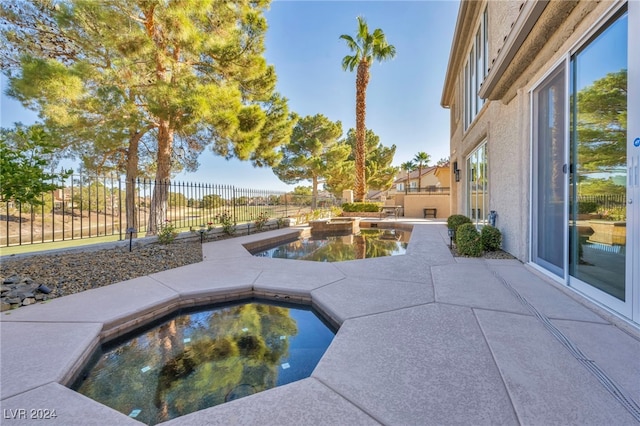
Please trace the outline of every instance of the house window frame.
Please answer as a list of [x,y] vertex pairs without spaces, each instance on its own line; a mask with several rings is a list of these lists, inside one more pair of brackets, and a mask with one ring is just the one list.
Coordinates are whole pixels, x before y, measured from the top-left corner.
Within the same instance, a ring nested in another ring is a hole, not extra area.
[[[489,172],[488,149],[488,141],[485,137],[468,155],[465,162],[467,175],[465,197],[466,195],[466,214],[478,228],[487,223],[487,215],[489,211]],[[483,176],[482,197],[479,196],[478,176]]]
[[467,130],[484,105],[485,100],[478,95],[479,91],[488,73],[488,15],[486,5],[478,25],[478,28],[473,37],[469,52],[463,69],[464,89],[463,103],[464,107],[464,130]]

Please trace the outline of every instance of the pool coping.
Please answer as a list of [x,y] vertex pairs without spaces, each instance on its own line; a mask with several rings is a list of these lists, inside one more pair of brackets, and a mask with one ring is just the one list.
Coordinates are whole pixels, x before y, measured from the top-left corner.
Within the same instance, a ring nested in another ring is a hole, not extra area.
[[[59,424],[84,424],[98,412],[96,423],[141,423],[66,389],[98,345],[175,309],[252,297],[310,304],[341,328],[310,378],[162,423],[167,424],[245,424],[257,421],[268,424],[355,424],[504,423],[509,424],[616,420],[618,424],[637,424],[627,408],[617,400],[578,361],[570,356],[520,299],[533,306],[570,340],[580,342],[584,351],[636,405],[640,399],[640,384],[636,388],[629,377],[640,376],[640,366],[633,362],[640,347],[639,336],[593,304],[561,288],[520,261],[455,258],[449,253],[446,226],[434,220],[404,221],[370,221],[381,227],[414,227],[406,255],[329,264],[281,259],[254,258],[243,246],[266,238],[289,238],[300,229],[284,229],[203,244],[203,262],[23,308],[0,317],[2,406],[6,409],[57,408]],[[449,386],[435,391],[428,383],[449,376]],[[615,345],[619,349],[613,357],[597,341]],[[5,418],[7,424],[29,423],[31,419]],[[444,367],[425,376],[425,368],[438,363]],[[493,398],[468,393],[477,387]],[[537,374],[523,378],[520,372],[526,367]],[[379,348],[380,356],[356,348]],[[278,405],[287,418],[274,413],[274,400]],[[40,365],[42,352],[47,354],[48,365]],[[306,412],[290,401],[306,404]],[[405,393],[416,385],[419,393]],[[426,326],[437,334],[422,333]],[[464,346],[475,347],[475,354]]]

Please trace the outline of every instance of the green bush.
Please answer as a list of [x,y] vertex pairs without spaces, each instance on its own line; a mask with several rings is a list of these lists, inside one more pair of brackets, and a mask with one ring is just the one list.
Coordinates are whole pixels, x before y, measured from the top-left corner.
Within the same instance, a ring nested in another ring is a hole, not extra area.
[[162,244],[166,245],[172,243],[178,235],[177,231],[173,224],[167,219],[164,226],[161,227],[157,234],[158,241]]
[[581,214],[595,213],[598,209],[598,204],[595,202],[585,201],[583,201],[578,203],[578,213]]
[[458,227],[463,224],[472,223],[471,219],[466,216],[457,214],[456,215],[452,215],[448,217],[447,222],[447,227],[450,229],[457,230]]
[[344,212],[378,212],[380,209],[380,205],[375,203],[345,203],[341,206]]
[[502,241],[502,236],[500,230],[490,225],[485,225],[481,230],[480,234],[483,248],[486,251],[495,251],[500,249]]
[[475,257],[481,256],[483,251],[482,243],[480,234],[472,223],[461,224],[457,229],[456,234],[456,244],[458,252],[461,255]]

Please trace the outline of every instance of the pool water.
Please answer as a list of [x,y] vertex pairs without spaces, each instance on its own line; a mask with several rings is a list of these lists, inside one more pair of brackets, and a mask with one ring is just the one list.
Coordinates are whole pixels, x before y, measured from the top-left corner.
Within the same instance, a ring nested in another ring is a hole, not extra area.
[[406,254],[410,232],[396,229],[360,229],[360,233],[336,236],[321,234],[299,239],[264,250],[253,252],[253,256],[276,258],[307,260],[325,262],[335,262]]
[[177,315],[152,328],[122,342],[104,347],[90,371],[73,386],[76,391],[142,422],[151,425],[295,381],[309,377],[336,334],[309,307],[253,301]]

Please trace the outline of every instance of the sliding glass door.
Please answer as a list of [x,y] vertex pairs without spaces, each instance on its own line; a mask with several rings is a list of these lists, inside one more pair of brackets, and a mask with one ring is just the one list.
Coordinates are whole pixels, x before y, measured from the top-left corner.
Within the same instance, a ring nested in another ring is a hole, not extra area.
[[562,64],[533,92],[534,123],[533,128],[533,156],[534,202],[532,250],[533,261],[558,276],[564,278],[566,245],[564,242],[566,201],[565,191],[566,185],[566,165],[565,160],[566,142],[566,67]]
[[575,284],[582,282],[597,289],[620,302],[627,300],[626,270],[627,176],[627,47],[628,19],[627,12],[623,11],[571,57],[570,88],[570,135],[571,169],[569,185],[570,195],[570,234],[569,273]]
[[640,52],[640,35],[632,34],[629,21],[640,25],[640,5],[632,2],[609,14],[607,21],[598,27],[532,90],[532,163],[531,260],[566,283],[621,314],[640,322],[640,199],[640,81],[640,56],[629,52]]

